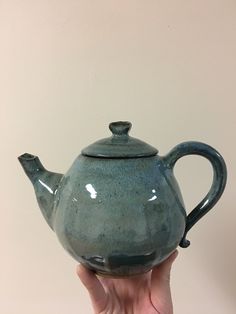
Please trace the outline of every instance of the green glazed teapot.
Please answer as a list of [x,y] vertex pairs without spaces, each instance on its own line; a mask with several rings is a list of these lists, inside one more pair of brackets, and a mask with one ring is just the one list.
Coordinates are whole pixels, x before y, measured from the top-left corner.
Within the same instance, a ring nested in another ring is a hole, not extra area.
[[[166,156],[159,156],[157,149],[138,139],[129,136],[131,122],[119,121],[109,124],[112,136],[98,141],[82,150],[66,174],[62,174],[51,172],[45,169],[37,156],[26,153],[18,158],[26,173],[33,185],[40,208],[48,224],[55,232],[61,244],[76,260],[97,273],[105,276],[122,277],[144,273],[167,258],[179,246],[188,247],[190,243],[186,238],[187,233],[195,223],[207,213],[216,203],[224,191],[227,175],[225,162],[220,154],[211,146],[198,142],[185,142],[176,146]],[[213,183],[206,197],[187,216],[179,187],[173,173],[173,169],[176,162],[180,157],[191,154],[200,155],[207,158],[212,165],[214,173]]]

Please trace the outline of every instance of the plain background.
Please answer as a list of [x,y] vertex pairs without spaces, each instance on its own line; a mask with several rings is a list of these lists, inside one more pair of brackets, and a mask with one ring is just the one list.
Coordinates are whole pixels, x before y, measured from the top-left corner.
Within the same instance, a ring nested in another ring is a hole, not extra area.
[[[45,167],[53,171],[65,173],[82,148],[100,138],[109,136],[108,124],[112,121],[129,120],[133,123],[131,134],[157,147],[163,156],[176,144],[186,140],[196,140],[205,142],[218,149],[225,158],[228,168],[228,185],[222,198],[212,211],[193,228],[189,234],[192,245],[187,249],[179,249],[180,253],[172,271],[172,289],[176,314],[196,314],[201,313],[234,314],[236,307],[236,248],[235,244],[236,226],[235,194],[236,174],[235,144],[236,104],[236,4],[234,0],[125,1],[57,0],[0,0],[0,45],[1,166],[1,217],[0,238],[1,247],[0,270],[0,313],[5,314],[63,314],[92,313],[88,296],[75,274],[76,262],[64,251],[44,220],[38,208],[31,184],[23,172],[16,158],[22,153],[27,152],[39,155]],[[211,184],[212,172],[210,164],[203,158],[190,156],[182,159],[177,163],[175,172],[182,190],[188,213],[205,196]]]

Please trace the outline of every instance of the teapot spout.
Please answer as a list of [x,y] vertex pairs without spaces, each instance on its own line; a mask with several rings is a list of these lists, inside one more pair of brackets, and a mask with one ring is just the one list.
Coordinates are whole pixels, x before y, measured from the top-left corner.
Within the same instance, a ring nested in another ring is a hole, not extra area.
[[29,178],[32,183],[34,184],[40,176],[45,169],[40,161],[38,157],[28,153],[25,153],[18,157],[18,159],[22,166],[26,174]]
[[18,157],[18,159],[22,166],[26,174],[29,178],[33,185],[38,203],[42,213],[49,226],[53,229],[54,207],[55,196],[60,182],[63,175],[58,173],[51,172],[45,169],[38,157],[28,153],[25,153]]

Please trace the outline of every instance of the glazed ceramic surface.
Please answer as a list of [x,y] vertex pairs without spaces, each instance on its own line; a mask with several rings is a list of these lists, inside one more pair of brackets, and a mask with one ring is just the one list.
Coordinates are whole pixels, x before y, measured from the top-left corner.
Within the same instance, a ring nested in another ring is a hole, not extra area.
[[[119,121],[109,125],[113,135],[109,138],[98,141],[84,149],[65,175],[49,172],[42,165],[37,157],[27,153],[20,156],[19,160],[34,186],[38,202],[45,219],[56,234],[63,247],[78,261],[101,275],[116,276],[126,276],[139,274],[147,271],[167,258],[178,246],[187,247],[189,242],[186,238],[186,234],[192,226],[212,208],[218,200],[223,192],[226,181],[226,167],[223,159],[217,151],[208,145],[197,142],[186,142],[178,145],[165,156],[159,156],[155,148],[137,139],[130,137],[128,133],[132,123]],[[189,154],[198,154],[205,157],[211,162],[214,172],[214,178],[210,191],[194,210],[187,217],[179,187],[173,174],[173,170],[175,163],[179,158]]]

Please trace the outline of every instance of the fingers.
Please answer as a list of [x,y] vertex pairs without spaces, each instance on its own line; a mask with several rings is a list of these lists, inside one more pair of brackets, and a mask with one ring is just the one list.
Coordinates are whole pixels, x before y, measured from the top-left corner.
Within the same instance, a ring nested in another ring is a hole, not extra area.
[[86,288],[89,293],[93,306],[94,310],[99,313],[103,311],[105,309],[107,301],[107,296],[103,287],[101,283],[96,276],[95,273],[90,270],[81,265],[82,264],[78,265],[76,271],[81,281]]
[[160,306],[169,307],[171,310],[172,304],[171,298],[170,283],[170,273],[172,265],[174,261],[178,255],[178,251],[175,251],[175,252],[171,254],[169,258],[167,258],[164,262],[157,266],[153,268],[152,272],[151,281],[151,297],[152,301],[154,304],[158,304],[159,308]]
[[172,265],[174,261],[178,255],[178,251],[177,250],[171,254],[166,260],[159,265],[153,268],[152,275],[152,279],[155,283],[164,282],[169,282],[170,277],[170,273]]

